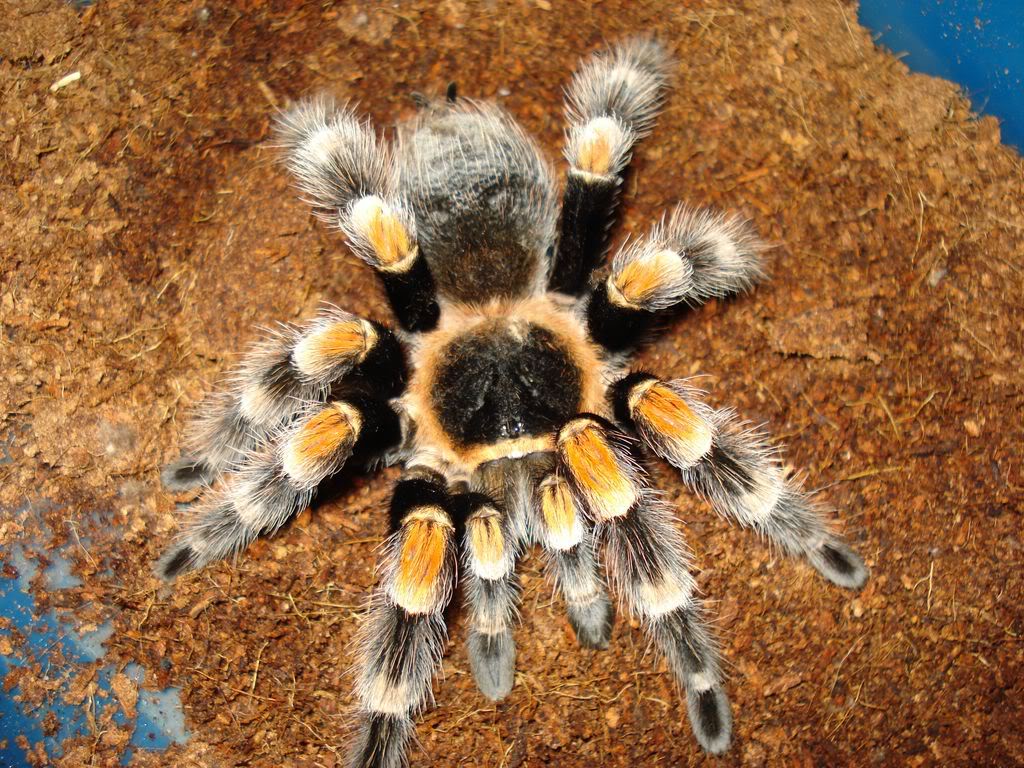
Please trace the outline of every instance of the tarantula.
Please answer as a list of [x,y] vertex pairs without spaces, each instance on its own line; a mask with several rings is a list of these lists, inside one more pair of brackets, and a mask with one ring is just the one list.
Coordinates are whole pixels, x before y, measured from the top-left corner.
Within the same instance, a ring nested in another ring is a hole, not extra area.
[[606,648],[615,613],[602,572],[621,602],[641,619],[685,694],[691,728],[703,749],[718,754],[730,745],[732,724],[715,638],[709,630],[672,511],[648,480],[641,449],[677,467],[685,484],[725,516],[754,529],[788,553],[805,556],[829,581],[859,589],[868,577],[863,562],[831,529],[819,507],[783,469],[763,434],[744,425],[731,410],[712,410],[687,380],[668,381],[626,367],[631,354],[668,310],[745,290],[762,277],[761,244],[744,219],[682,206],[615,254],[606,279],[591,279],[604,256],[621,186],[635,143],[650,131],[663,97],[670,61],[656,41],[632,40],[595,55],[578,69],[567,90],[566,158],[570,165],[559,212],[554,174],[531,139],[499,106],[456,98],[421,102],[418,117],[400,127],[392,148],[350,109],[323,98],[301,102],[278,121],[285,162],[321,218],[343,230],[354,252],[379,273],[400,331],[330,307],[302,326],[285,326],[250,350],[226,391],[210,399],[193,424],[190,451],[163,471],[164,484],[173,489],[209,484],[179,539],[157,565],[165,579],[240,552],[258,536],[273,533],[309,503],[317,488],[349,462],[400,462],[405,468],[390,500],[390,532],[358,648],[359,736],[351,751],[352,766],[403,766],[415,714],[426,705],[447,635],[444,614],[459,579],[465,599],[470,667],[481,693],[496,701],[510,692],[515,670],[514,626],[518,608],[517,558],[529,546],[539,545],[581,646]]

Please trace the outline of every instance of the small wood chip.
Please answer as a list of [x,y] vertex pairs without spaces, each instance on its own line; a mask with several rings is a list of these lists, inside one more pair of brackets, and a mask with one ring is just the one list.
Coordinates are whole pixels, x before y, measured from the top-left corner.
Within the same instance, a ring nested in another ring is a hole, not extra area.
[[801,674],[793,673],[788,673],[769,682],[763,689],[763,696],[768,697],[783,693],[801,684],[802,680]]
[[117,673],[111,680],[111,689],[114,693],[120,705],[126,716],[130,719],[135,716],[135,709],[138,697],[138,689],[136,683],[123,673]]
[[80,71],[75,71],[59,79],[50,86],[50,91],[55,92],[81,79],[81,75]]

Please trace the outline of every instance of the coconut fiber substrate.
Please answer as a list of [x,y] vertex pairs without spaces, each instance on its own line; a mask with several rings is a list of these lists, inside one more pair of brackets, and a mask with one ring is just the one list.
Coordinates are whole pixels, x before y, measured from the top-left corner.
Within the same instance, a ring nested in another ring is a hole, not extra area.
[[[642,232],[677,200],[743,213],[771,245],[768,280],[747,294],[679,314],[641,356],[641,365],[671,379],[699,374],[710,403],[765,424],[872,571],[861,593],[845,592],[717,516],[662,465],[653,478],[677,507],[698,582],[721,640],[735,722],[734,746],[720,759],[701,754],[688,726],[681,695],[635,621],[621,613],[607,651],[581,651],[535,552],[523,559],[516,687],[496,705],[476,691],[463,645],[465,616],[453,611],[449,645],[410,758],[415,766],[1008,765],[1024,763],[1021,314],[1024,291],[1024,166],[991,117],[979,118],[950,82],[913,74],[857,24],[854,4],[840,1],[586,2],[219,3],[103,0],[82,10],[54,0],[4,0],[0,13],[0,532],[1,584],[23,586],[33,617],[57,622],[49,648],[30,647],[28,624],[0,618],[2,748],[36,766],[149,766],[342,766],[353,720],[352,641],[387,528],[386,503],[398,469],[352,480],[239,557],[164,586],[150,568],[177,532],[185,496],[162,491],[158,470],[177,455],[189,414],[263,326],[309,317],[325,301],[385,322],[389,311],[374,276],[298,197],[272,146],[273,117],[297,98],[323,91],[354,101],[383,128],[414,113],[413,92],[440,93],[454,80],[461,95],[498,101],[536,137],[563,174],[561,90],[580,56],[635,32],[653,33],[674,49],[673,86],[656,129],[638,148],[613,245]],[[154,693],[171,691],[166,706],[184,720],[170,735],[140,722]],[[12,716],[50,708],[79,713],[75,729],[56,713],[27,734]],[[92,654],[73,650],[69,637],[94,638]]]

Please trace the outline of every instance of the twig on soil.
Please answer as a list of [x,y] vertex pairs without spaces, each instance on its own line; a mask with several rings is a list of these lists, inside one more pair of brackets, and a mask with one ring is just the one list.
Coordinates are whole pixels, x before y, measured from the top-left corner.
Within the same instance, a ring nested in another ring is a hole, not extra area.
[[934,564],[935,566],[934,559],[930,565],[929,575],[928,579],[929,585],[926,603],[926,612],[930,612],[933,586]]
[[281,700],[270,697],[261,696],[247,691],[235,688],[224,683],[222,679],[212,677],[204,672],[198,667],[192,667],[191,671],[214,683],[216,687],[223,687],[237,694],[247,696],[256,700],[274,703],[283,703]]
[[437,726],[436,730],[441,733],[448,733],[458,728],[466,720],[478,715],[489,712],[494,712],[497,710],[493,707],[488,708],[482,708],[466,712],[447,727],[443,728]]
[[79,546],[85,554],[89,561],[95,568],[96,562],[82,542],[74,521],[69,519],[64,521],[71,529]]
[[801,396],[815,414],[830,426],[834,430],[839,431],[839,428],[837,424],[819,411],[805,393],[801,391]]
[[369,537],[358,539],[352,539],[339,542],[338,545],[341,546],[356,545],[368,543],[372,543],[376,544],[384,541],[384,537]]
[[984,349],[998,361],[999,358],[995,351],[987,345],[980,339],[962,322],[958,320],[957,322],[961,329],[967,333],[974,341]]
[[865,636],[860,636],[852,645],[840,661],[835,673],[832,685],[829,690],[830,697],[834,691],[839,679],[842,668],[848,658],[861,643],[864,640]]
[[897,423],[885,399],[879,394],[877,398],[879,404],[887,417],[892,427],[898,442],[902,442],[902,436]]
[[320,745],[333,753],[337,754],[338,749],[334,746],[310,725],[293,714],[291,719],[309,731],[314,737],[320,741]]
[[845,709],[835,726],[829,730],[829,735],[832,736],[842,727],[849,718],[859,702],[860,696],[863,689],[863,684],[859,684],[857,688],[853,701]]
[[895,472],[904,469],[903,465],[892,467],[884,467],[872,468],[840,478],[834,485],[839,483],[852,481],[881,474]]
[[253,695],[257,681],[263,652],[269,643],[269,641],[264,641],[257,654],[252,679],[250,685],[249,694]]
[[916,264],[916,261],[920,246],[923,234],[923,226],[924,210],[926,199],[922,193],[918,191],[919,204],[918,227],[917,235],[914,250],[911,257],[911,265]]
[[135,632],[141,632],[142,627],[144,626],[150,615],[151,610],[156,600],[156,595],[154,591],[151,595],[151,597],[146,606],[146,608],[141,620],[135,628]]
[[64,88],[81,79],[81,71],[76,71],[63,76],[52,84],[49,89],[51,92],[55,92]]
[[279,101],[273,91],[265,81],[261,80],[257,80],[256,85],[261,94],[271,107],[279,111],[280,107]]

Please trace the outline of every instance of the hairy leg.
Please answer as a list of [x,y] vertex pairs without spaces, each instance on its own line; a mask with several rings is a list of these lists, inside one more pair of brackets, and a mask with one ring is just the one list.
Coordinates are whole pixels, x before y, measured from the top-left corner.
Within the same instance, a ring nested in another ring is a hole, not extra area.
[[823,576],[841,587],[860,589],[869,575],[861,558],[830,529],[823,512],[800,486],[785,476],[778,460],[761,432],[745,428],[732,411],[711,409],[700,400],[699,392],[683,381],[664,382],[647,373],[634,373],[619,381],[612,390],[617,419],[634,427],[648,447],[679,469],[686,484],[711,503],[715,510],[744,526],[753,528],[789,554],[804,556]]
[[417,246],[415,220],[411,206],[396,193],[396,175],[389,147],[378,140],[370,125],[357,117],[350,108],[338,106],[325,97],[301,102],[280,118],[277,127],[287,166],[296,178],[301,190],[321,217],[344,231],[355,253],[377,271],[400,325],[409,332],[427,331],[436,326],[439,313],[434,282],[426,259]]
[[397,415],[381,400],[361,396],[310,407],[308,413],[252,452],[221,486],[207,491],[197,504],[189,521],[173,546],[156,564],[158,575],[171,580],[184,571],[197,569],[217,560],[236,555],[246,548],[257,536],[271,534],[309,503],[318,485],[341,469],[353,454],[363,458],[378,455],[400,441],[400,427]]
[[606,648],[610,639],[614,618],[614,609],[601,575],[596,555],[593,526],[578,507],[568,483],[555,472],[543,482],[538,490],[540,518],[539,525],[541,542],[547,556],[547,573],[565,600],[569,621],[582,647],[594,649]]
[[397,484],[391,507],[392,519],[400,521],[387,546],[379,584],[371,597],[369,610],[359,636],[357,695],[360,707],[360,732],[348,758],[351,768],[397,768],[408,764],[407,750],[414,731],[413,717],[431,698],[430,682],[439,666],[446,637],[444,612],[452,596],[457,559],[453,504],[443,477],[423,468],[411,468]]
[[481,692],[492,701],[504,698],[513,687],[515,671],[515,644],[512,629],[517,616],[520,587],[514,571],[517,555],[515,538],[510,528],[508,517],[490,497],[480,493],[470,492],[454,497],[459,517],[465,520],[465,531],[463,539],[463,586],[469,622],[467,647],[472,673]]
[[668,57],[660,45],[651,39],[634,39],[595,54],[578,69],[567,90],[566,112],[568,123],[565,155],[570,165],[563,199],[558,247],[549,282],[550,289],[576,296],[586,289],[591,272],[599,263],[606,249],[610,228],[614,222],[619,190],[635,143],[650,131],[660,107],[667,79]]
[[227,390],[208,396],[189,429],[186,454],[166,467],[161,475],[164,486],[174,491],[210,484],[223,472],[244,463],[246,456],[259,445],[267,443],[274,432],[289,425],[310,402],[323,401],[339,382],[368,385],[381,397],[395,397],[405,388],[406,368],[403,349],[390,329],[335,308],[326,308],[302,326],[288,325],[253,345],[230,380]]
[[573,501],[563,481],[555,473],[555,456],[549,452],[538,452],[524,457],[486,462],[474,474],[474,486],[500,502],[507,515],[505,525],[511,539],[520,548],[540,543],[546,554],[546,574],[565,599],[570,622],[582,646],[603,649],[609,640],[615,612],[600,574],[591,528],[586,516]]
[[614,256],[610,277],[593,288],[587,308],[588,328],[593,339],[611,352],[620,352],[634,348],[644,337],[660,313],[682,304],[696,305],[714,297],[721,297],[747,289],[763,277],[760,254],[764,248],[749,225],[741,218],[706,210],[695,210],[678,205],[670,215],[647,234],[624,247]]
[[690,724],[700,745],[711,754],[722,754],[731,742],[731,712],[721,677],[717,645],[703,617],[703,609],[695,590],[682,540],[672,521],[672,512],[646,484],[643,471],[633,462],[624,436],[602,418],[584,413],[563,427],[558,436],[559,469],[572,486],[577,500],[594,521],[598,541],[604,548],[609,575],[618,595],[636,615],[644,619],[646,630],[663,653],[677,681],[685,689]]

